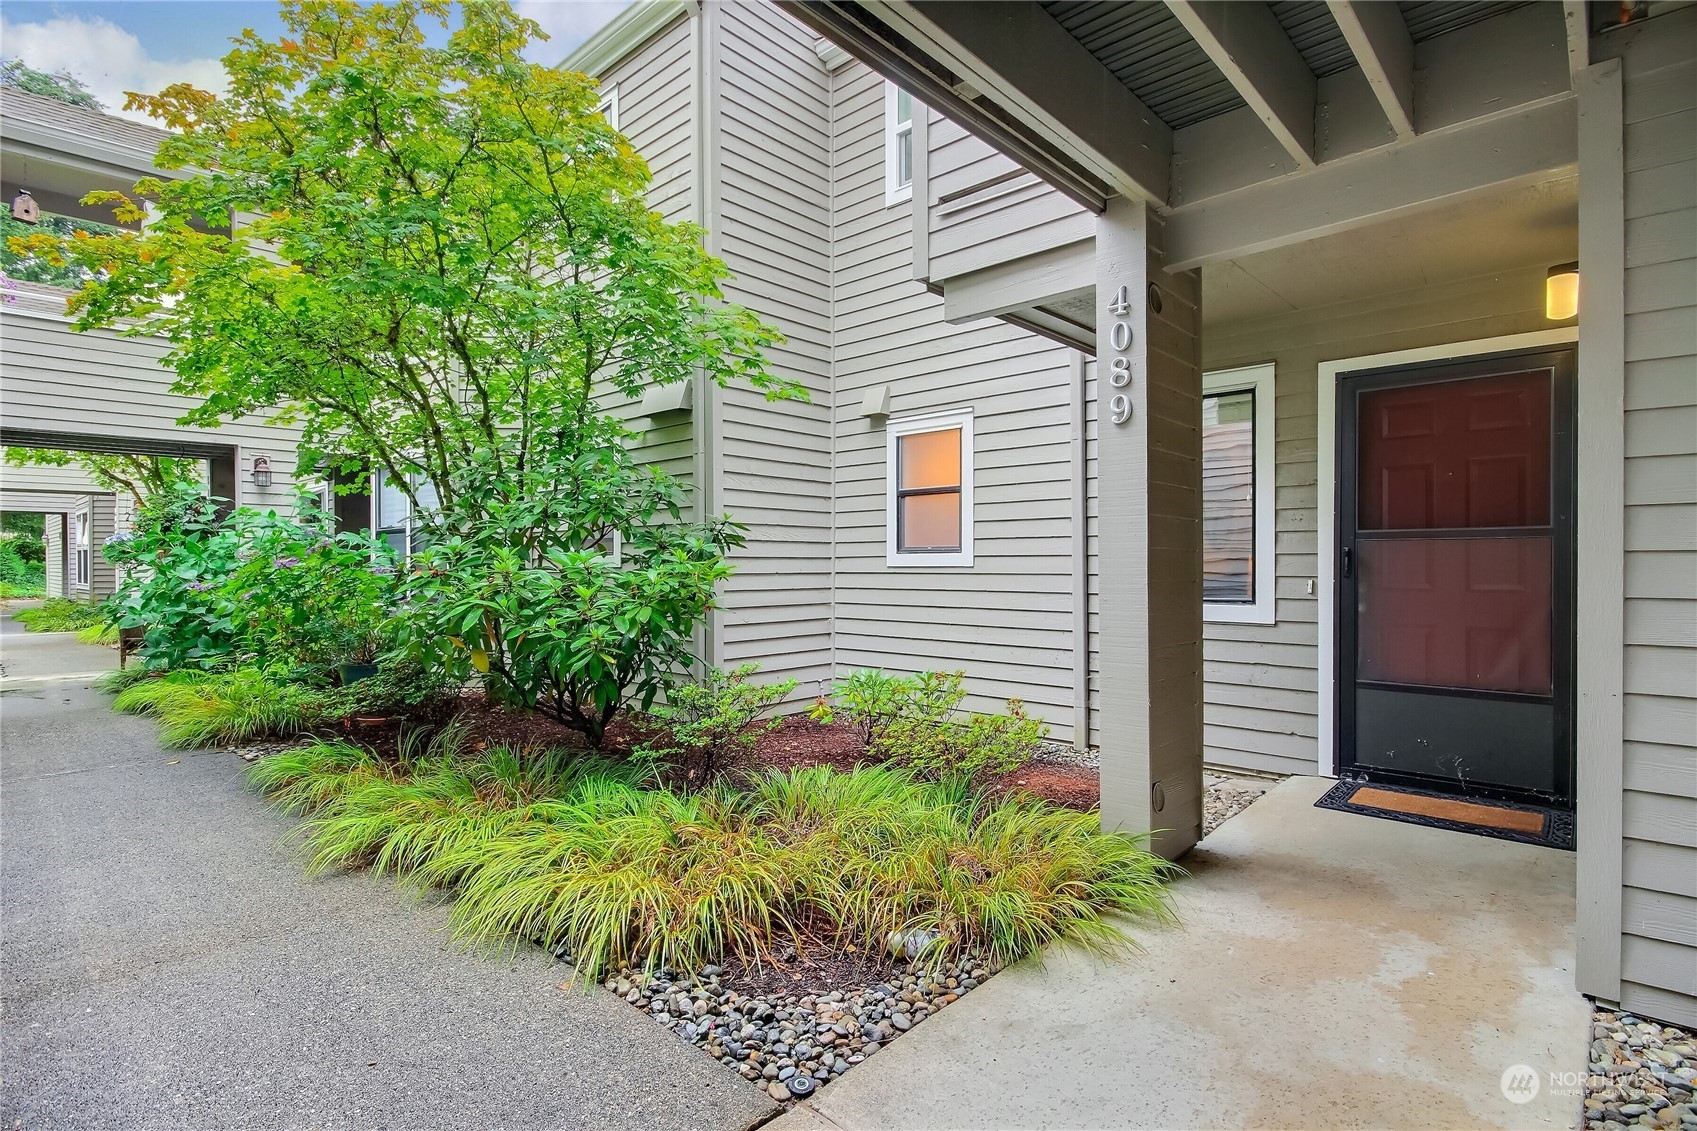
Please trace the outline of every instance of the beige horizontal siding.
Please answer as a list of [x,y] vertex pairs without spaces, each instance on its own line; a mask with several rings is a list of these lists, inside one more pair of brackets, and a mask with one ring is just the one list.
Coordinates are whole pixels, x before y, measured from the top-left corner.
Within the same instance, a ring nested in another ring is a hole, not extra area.
[[[1669,59],[1664,40],[1646,35],[1634,38],[1623,59],[1626,221],[1625,536],[1623,767],[1622,1005],[1677,1023],[1697,1021],[1697,792],[1697,378],[1697,134],[1697,58]],[[1697,22],[1688,11],[1665,26],[1668,36],[1697,34]]]

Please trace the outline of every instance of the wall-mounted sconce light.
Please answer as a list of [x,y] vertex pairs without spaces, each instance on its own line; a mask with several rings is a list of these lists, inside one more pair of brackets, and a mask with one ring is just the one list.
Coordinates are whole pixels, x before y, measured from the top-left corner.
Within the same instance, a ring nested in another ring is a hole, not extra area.
[[1563,320],[1575,317],[1578,311],[1579,293],[1578,262],[1571,262],[1549,268],[1546,279],[1546,318],[1550,320]]
[[271,465],[268,457],[261,455],[253,457],[252,466],[252,479],[255,487],[268,488],[272,483],[272,474]]
[[26,223],[34,224],[39,222],[39,206],[30,193],[26,190],[21,190],[11,203],[11,215],[14,220]]

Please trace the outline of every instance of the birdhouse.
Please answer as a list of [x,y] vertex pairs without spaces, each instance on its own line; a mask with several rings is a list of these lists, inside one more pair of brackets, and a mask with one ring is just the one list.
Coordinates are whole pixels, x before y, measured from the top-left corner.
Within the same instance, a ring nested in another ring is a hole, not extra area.
[[39,206],[28,191],[24,190],[18,193],[11,206],[11,215],[13,219],[24,223],[35,224],[39,222],[40,212]]

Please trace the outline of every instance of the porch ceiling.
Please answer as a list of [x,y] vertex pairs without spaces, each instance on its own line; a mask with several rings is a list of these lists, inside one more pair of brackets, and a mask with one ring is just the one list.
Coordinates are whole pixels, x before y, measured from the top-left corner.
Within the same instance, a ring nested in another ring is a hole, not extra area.
[[1451,206],[1214,264],[1203,268],[1203,325],[1215,327],[1349,301],[1363,296],[1394,293],[1528,267],[1544,267],[1578,258],[1577,177],[1569,177],[1539,184],[1495,190]]
[[1589,43],[1584,19],[1563,19],[1578,3],[1340,0],[1120,0],[778,0],[794,15],[1093,211],[1117,195],[1142,200],[1169,218],[1168,259],[1180,268],[1218,263],[1458,201],[1476,193],[1567,176],[1575,168],[1577,147],[1570,69],[1583,66]]

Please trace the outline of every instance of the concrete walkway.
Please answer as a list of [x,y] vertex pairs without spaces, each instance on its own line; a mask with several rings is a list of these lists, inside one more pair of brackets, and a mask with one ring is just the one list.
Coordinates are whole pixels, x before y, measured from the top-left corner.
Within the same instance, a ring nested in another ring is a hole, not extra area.
[[[1546,1073],[1586,1071],[1590,1007],[1573,988],[1574,859],[1572,854],[1312,808],[1330,782],[1309,778],[1286,781],[1225,825],[1185,861],[1193,876],[1179,888],[1183,929],[1140,933],[1147,951],[1111,965],[1066,954],[1006,971],[891,1046],[771,1126],[786,1131],[837,1128],[1560,1128],[1574,1125],[1582,1101],[1575,1088],[1553,1091]],[[1544,1082],[1533,1103],[1511,1104],[1500,1089],[1505,1068],[1529,1065]]]
[[455,1128],[747,1128],[777,1110],[766,1095],[606,992],[559,988],[569,971],[531,954],[495,959],[458,952],[445,944],[443,911],[358,875],[308,881],[294,850],[280,843],[288,825],[242,788],[242,763],[230,755],[162,751],[149,721],[113,714],[85,673],[115,665],[115,653],[61,635],[6,635],[0,655],[0,794],[0,968],[0,1126],[6,1128]]

